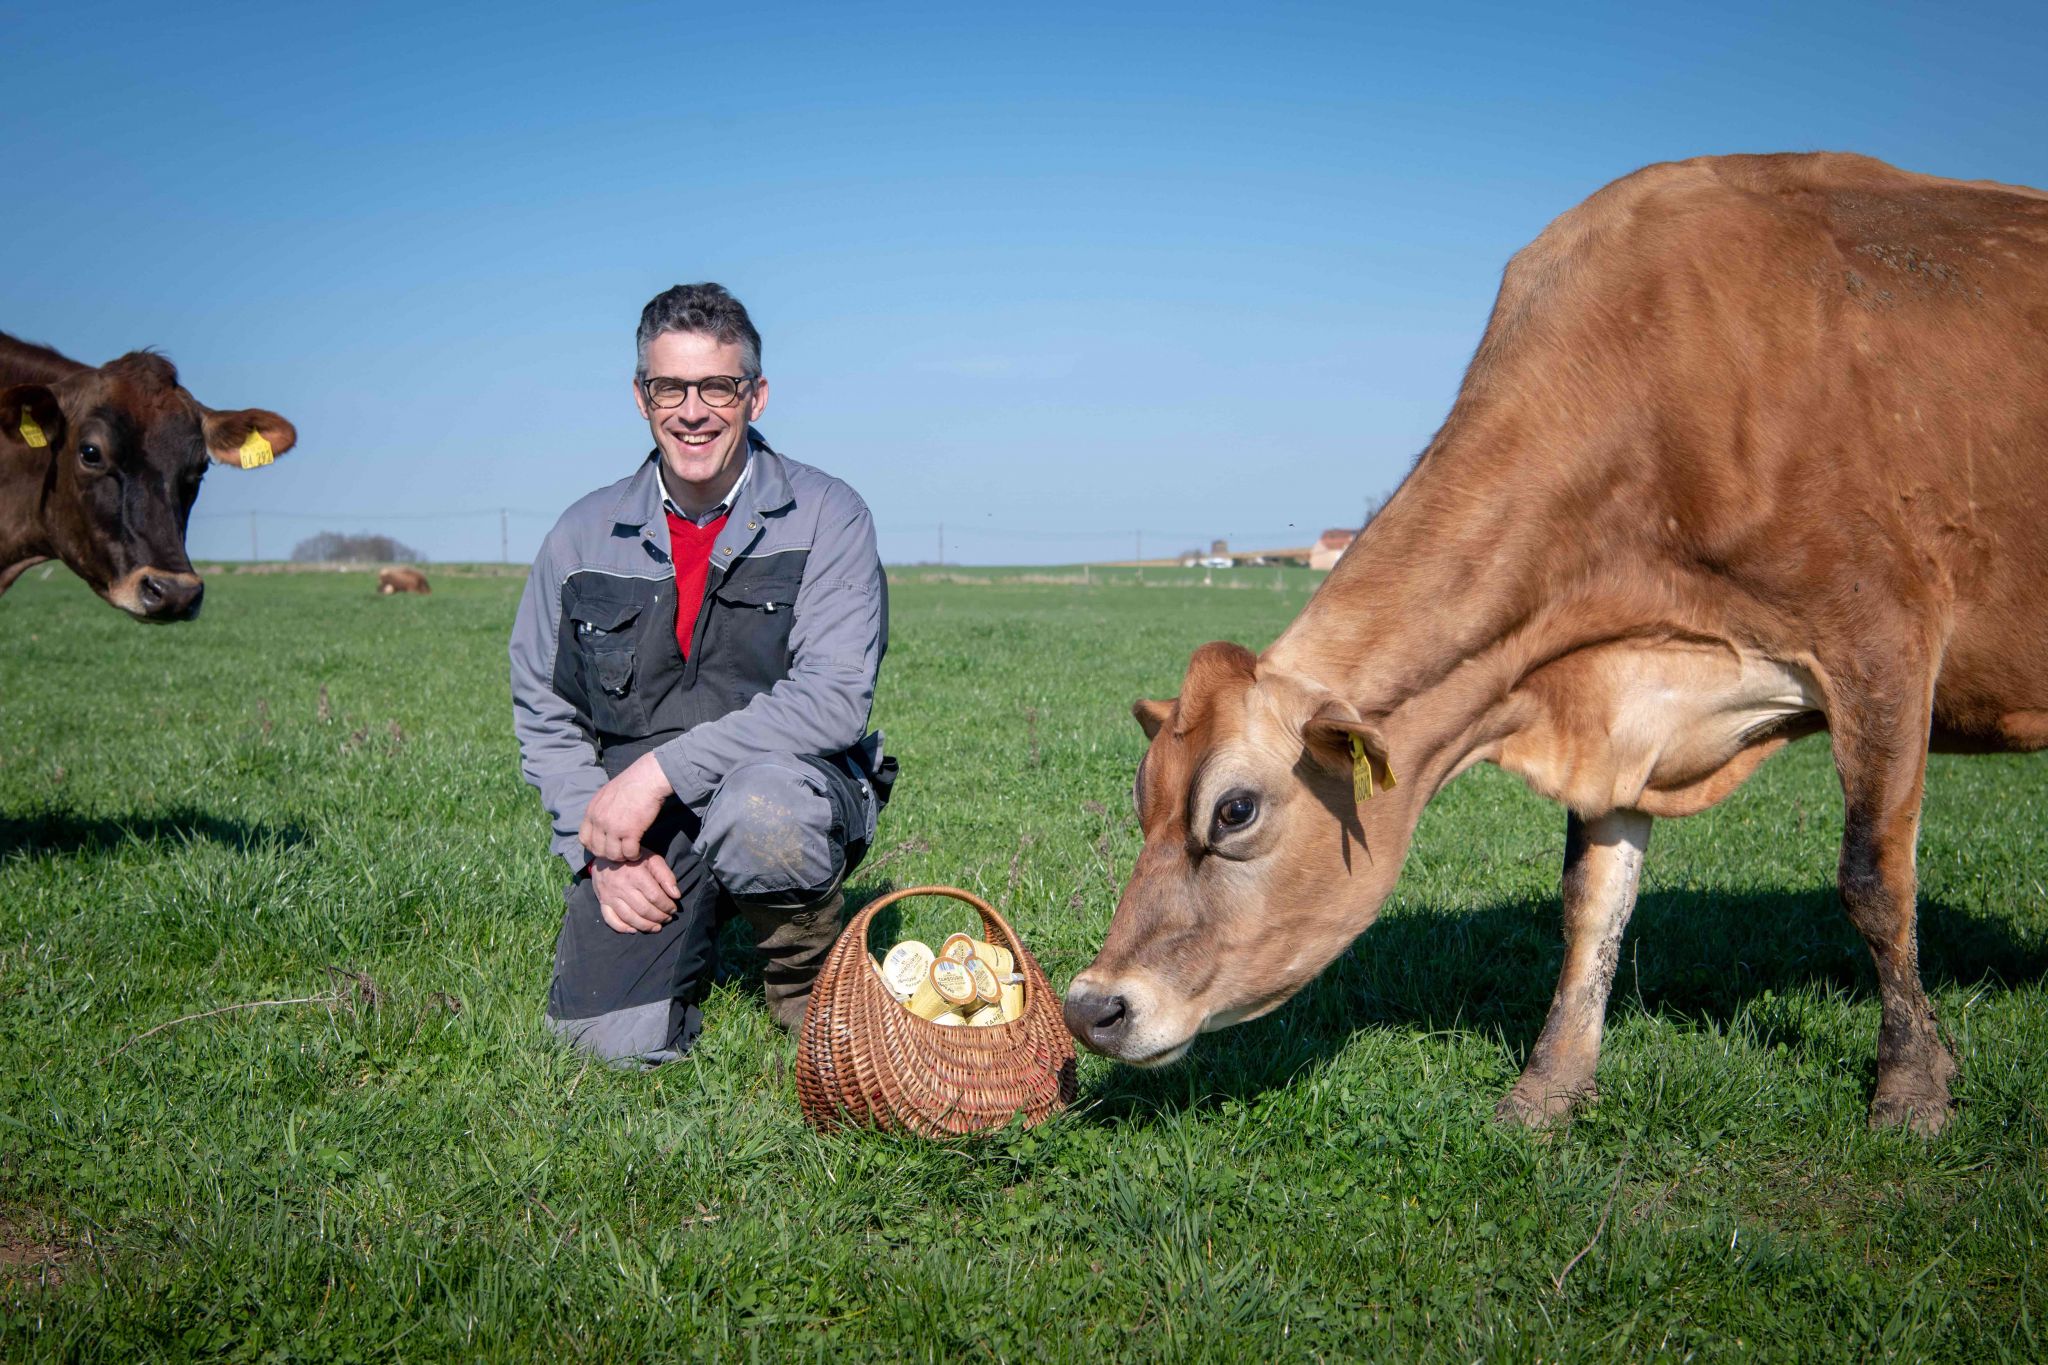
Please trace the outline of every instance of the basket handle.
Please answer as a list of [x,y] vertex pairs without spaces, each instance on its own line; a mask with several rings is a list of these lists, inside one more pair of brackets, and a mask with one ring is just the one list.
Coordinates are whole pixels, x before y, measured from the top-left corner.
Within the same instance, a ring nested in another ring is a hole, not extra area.
[[849,923],[843,936],[852,937],[867,951],[867,936],[872,918],[879,911],[899,901],[915,896],[932,895],[948,897],[969,904],[981,915],[985,932],[993,936],[999,934],[1001,942],[1009,948],[1021,971],[1025,956],[1021,943],[1007,921],[985,900],[962,888],[940,885],[925,885],[897,890],[869,903]]

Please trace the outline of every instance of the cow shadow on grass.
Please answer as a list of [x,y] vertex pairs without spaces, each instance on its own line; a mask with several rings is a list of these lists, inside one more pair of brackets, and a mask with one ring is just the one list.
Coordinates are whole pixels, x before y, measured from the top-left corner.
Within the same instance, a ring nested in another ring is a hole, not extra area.
[[[1373,926],[1316,981],[1271,1017],[1200,1038],[1186,1061],[1154,1072],[1118,1067],[1084,1087],[1082,1101],[1097,1122],[1121,1123],[1246,1099],[1321,1067],[1360,1033],[1388,1029],[1418,1035],[1459,1031],[1498,1039],[1520,1067],[1543,1025],[1562,959],[1559,902],[1554,898],[1510,901],[1466,915],[1434,914],[1422,909],[1394,913]],[[1849,925],[1831,886],[1803,892],[1654,892],[1643,895],[1627,931],[1608,1015],[1610,1025],[1635,1013],[1725,1026],[1763,995],[1815,989],[1875,1000],[1875,976],[1862,940]],[[2010,920],[1923,899],[1918,922],[1922,977],[1931,992],[1964,985],[2004,991],[2048,978],[2048,943],[2019,934]],[[1796,1048],[1804,1041],[1792,1012],[1749,1016],[1760,1041]]]
[[0,813],[0,863],[20,856],[96,854],[117,850],[128,845],[183,845],[208,842],[243,854],[264,847],[294,847],[312,842],[312,833],[297,824],[242,821],[191,807],[176,807],[155,814],[98,816],[58,809],[47,809],[24,814]]

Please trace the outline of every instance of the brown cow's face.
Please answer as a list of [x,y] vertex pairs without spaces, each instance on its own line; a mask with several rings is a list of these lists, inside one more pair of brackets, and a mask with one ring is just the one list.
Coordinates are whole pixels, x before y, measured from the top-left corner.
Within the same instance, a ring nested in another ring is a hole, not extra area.
[[291,447],[296,434],[286,420],[262,409],[219,413],[202,407],[178,384],[175,369],[160,356],[135,352],[96,370],[81,371],[50,386],[22,385],[0,394],[0,421],[17,442],[45,453],[50,461],[41,506],[44,534],[57,555],[109,603],[146,622],[187,621],[198,614],[203,588],[185,550],[185,532],[194,500],[209,463],[260,464]]
[[1260,672],[1251,653],[1233,645],[1211,644],[1196,652],[1175,703],[1141,702],[1133,709],[1153,740],[1138,773],[1137,798],[1145,843],[1099,956],[1069,987],[1065,1010],[1069,1028],[1083,1044],[1120,1060],[1150,1067],[1183,1056],[1197,1033],[1256,1018],[1276,1008],[1320,972],[1371,921],[1394,877],[1414,821],[1402,790],[1384,791],[1361,806],[1354,801],[1352,735],[1359,736],[1379,789],[1387,772],[1384,740],[1347,705],[1316,684]]

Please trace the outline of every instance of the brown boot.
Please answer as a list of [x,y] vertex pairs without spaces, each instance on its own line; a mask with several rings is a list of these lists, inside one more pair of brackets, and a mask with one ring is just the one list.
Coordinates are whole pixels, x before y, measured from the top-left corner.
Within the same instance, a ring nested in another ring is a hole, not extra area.
[[764,957],[763,980],[765,999],[778,1024],[793,1032],[801,1028],[814,981],[842,930],[843,895],[836,891],[828,897],[805,906],[793,907],[737,901],[736,910],[752,929],[758,949]]

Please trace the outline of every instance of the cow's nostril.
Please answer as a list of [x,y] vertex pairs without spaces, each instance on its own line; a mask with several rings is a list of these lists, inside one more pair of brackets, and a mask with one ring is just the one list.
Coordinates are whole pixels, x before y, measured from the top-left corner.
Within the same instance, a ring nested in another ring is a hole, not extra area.
[[158,621],[179,621],[193,619],[198,613],[204,590],[203,582],[194,575],[143,573],[136,582],[136,596],[142,613],[150,619]]
[[1070,991],[1063,1012],[1070,1031],[1082,1042],[1099,1051],[1111,1051],[1129,1031],[1132,1017],[1128,1000],[1121,994],[1107,995],[1083,988]]

